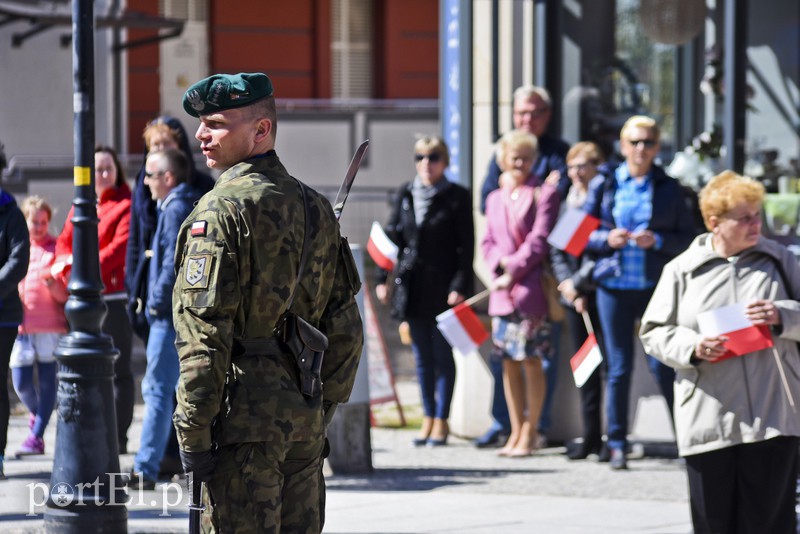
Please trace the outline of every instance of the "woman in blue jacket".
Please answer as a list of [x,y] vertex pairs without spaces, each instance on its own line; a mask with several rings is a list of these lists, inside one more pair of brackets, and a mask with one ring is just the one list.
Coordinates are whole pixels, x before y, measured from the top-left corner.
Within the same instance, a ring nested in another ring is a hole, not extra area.
[[[597,257],[593,275],[597,285],[596,302],[604,339],[604,355],[608,363],[607,392],[608,445],[611,452],[611,469],[626,469],[629,394],[633,366],[634,344],[634,324],[642,315],[665,264],[688,247],[697,232],[688,196],[680,183],[666,174],[654,161],[659,149],[660,130],[654,119],[644,116],[633,116],[625,122],[620,134],[620,145],[625,161],[607,176],[599,176],[592,180],[584,210],[602,220],[602,226],[592,233],[587,249]],[[672,413],[674,371],[648,354],[648,365]]]

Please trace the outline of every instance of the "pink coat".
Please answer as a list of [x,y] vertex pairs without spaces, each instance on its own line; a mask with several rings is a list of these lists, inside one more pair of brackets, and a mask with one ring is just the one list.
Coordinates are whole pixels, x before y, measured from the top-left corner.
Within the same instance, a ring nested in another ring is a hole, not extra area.
[[48,234],[43,242],[38,243],[31,240],[29,265],[26,277],[19,283],[19,292],[24,308],[23,322],[19,328],[19,333],[67,333],[67,322],[64,312],[64,303],[56,300],[51,291],[41,279],[50,271],[55,259],[56,239]]
[[537,195],[532,184],[536,178],[532,177],[527,183],[514,190],[503,188],[494,191],[487,197],[486,210],[487,229],[481,244],[484,259],[491,272],[495,273],[502,257],[507,258],[505,272],[511,275],[514,284],[508,289],[491,291],[489,305],[489,316],[502,316],[517,312],[524,316],[544,316],[547,312],[547,303],[541,286],[542,262],[548,258],[549,246],[546,240],[554,225],[558,216],[560,201],[556,187],[546,184],[542,185]]

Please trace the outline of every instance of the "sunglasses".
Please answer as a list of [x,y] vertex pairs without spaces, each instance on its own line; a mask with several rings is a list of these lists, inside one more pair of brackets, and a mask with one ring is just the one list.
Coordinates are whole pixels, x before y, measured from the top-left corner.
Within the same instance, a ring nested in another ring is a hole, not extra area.
[[155,176],[160,176],[164,174],[165,174],[166,171],[162,171],[150,172],[145,171],[145,174],[144,174],[146,178],[151,178]]
[[646,148],[651,148],[655,146],[657,142],[652,139],[640,139],[636,140],[630,139],[628,141],[632,146],[637,147],[641,144]]
[[421,162],[422,160],[427,158],[430,163],[435,163],[440,162],[442,158],[440,154],[434,153],[429,154],[415,154],[413,159],[417,162]]

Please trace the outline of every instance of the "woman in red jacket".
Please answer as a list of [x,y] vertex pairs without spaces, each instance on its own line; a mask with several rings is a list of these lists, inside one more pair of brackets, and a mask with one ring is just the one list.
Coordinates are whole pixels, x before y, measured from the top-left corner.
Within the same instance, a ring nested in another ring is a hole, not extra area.
[[[126,295],[124,286],[126,250],[129,231],[131,200],[131,191],[125,180],[124,173],[113,148],[99,145],[95,150],[95,186],[98,203],[97,207],[99,256],[101,276],[104,287],[103,296],[108,310],[103,327],[104,332],[112,337],[114,345],[120,353],[114,364],[114,391],[117,421],[119,453],[127,453],[127,431],[132,421],[134,402],[134,384],[131,366],[131,353],[132,333],[125,309]],[[71,264],[73,229],[71,209],[56,245],[56,257]],[[69,269],[62,271],[68,277]]]

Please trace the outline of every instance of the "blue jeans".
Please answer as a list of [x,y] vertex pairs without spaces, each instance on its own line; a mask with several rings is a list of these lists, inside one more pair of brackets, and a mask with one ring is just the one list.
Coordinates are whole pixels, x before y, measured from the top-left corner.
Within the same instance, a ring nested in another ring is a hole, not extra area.
[[451,347],[437,328],[435,320],[411,318],[407,320],[412,340],[412,349],[415,355],[417,376],[420,385],[424,416],[445,419],[449,417],[451,403],[455,382],[456,370]]
[[[642,316],[654,289],[634,290],[623,290],[607,289],[600,287],[597,291],[597,308],[604,339],[605,357],[608,365],[606,407],[608,430],[608,444],[610,448],[623,449],[627,446],[628,418],[631,378],[633,369],[634,343],[634,328],[636,320]],[[675,374],[674,370],[647,354],[648,366],[672,414],[674,397],[673,386]]]
[[142,394],[145,406],[142,426],[141,443],[134,462],[134,471],[143,474],[144,478],[156,480],[158,475],[160,462],[164,454],[172,423],[173,401],[179,375],[179,362],[177,352],[174,344],[176,335],[171,318],[166,319],[151,319],[150,324],[150,331],[146,349],[147,365],[142,384]]

